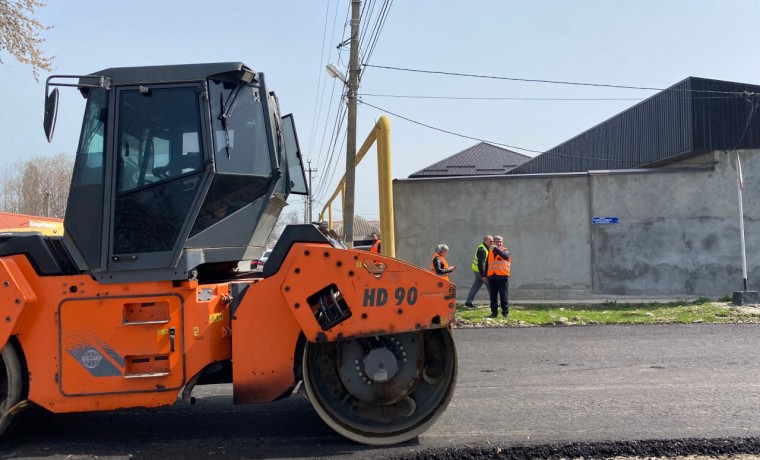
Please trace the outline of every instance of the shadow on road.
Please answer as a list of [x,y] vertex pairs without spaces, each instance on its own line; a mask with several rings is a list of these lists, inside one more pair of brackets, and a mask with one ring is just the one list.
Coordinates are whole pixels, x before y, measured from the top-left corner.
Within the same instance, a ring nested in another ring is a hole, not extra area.
[[[39,408],[32,408],[20,414],[3,437],[2,458],[73,456],[80,457],[128,456],[135,459],[148,458],[192,458],[214,455],[226,455],[244,458],[281,458],[354,455],[373,457],[372,452],[379,449],[354,443],[338,435],[321,420],[305,398],[297,396],[273,403],[259,406],[234,406],[229,395],[200,398],[195,406],[180,404],[169,408],[124,410],[93,413],[54,414]],[[417,442],[410,442],[406,446],[414,446]]]

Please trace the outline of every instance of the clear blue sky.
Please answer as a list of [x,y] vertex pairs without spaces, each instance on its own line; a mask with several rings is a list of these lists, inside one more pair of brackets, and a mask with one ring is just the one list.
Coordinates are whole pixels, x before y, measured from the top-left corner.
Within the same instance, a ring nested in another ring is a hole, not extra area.
[[[393,3],[368,64],[498,76],[664,88],[690,76],[760,84],[757,28],[760,0],[575,0],[510,1],[398,0]],[[345,145],[328,164],[330,134],[334,125],[340,89],[323,69],[330,62],[345,70],[348,60],[348,47],[340,54],[335,45],[348,38],[349,0],[323,0],[202,2],[193,0],[131,1],[52,0],[38,12],[38,20],[54,28],[44,33],[46,54],[55,56],[56,74],[84,74],[111,67],[225,61],[242,61],[265,74],[285,113],[294,112],[304,156],[318,169],[315,179],[318,200],[331,193],[345,166]],[[419,122],[472,137],[542,151],[558,144],[638,102],[634,100],[578,101],[546,100],[467,100],[421,99],[363,96],[364,101]],[[34,80],[30,69],[3,52],[4,65],[0,65],[0,168],[9,167],[14,161],[33,156],[75,152],[83,103],[74,89],[64,89],[54,143],[47,144],[42,128],[45,71],[39,83]],[[433,75],[366,68],[359,93],[422,96],[517,98],[583,98],[644,99],[655,92],[501,81]],[[391,116],[394,178],[402,178],[478,142],[436,131]],[[376,219],[376,165],[369,155],[358,168],[357,214]],[[383,111],[359,104],[359,145]],[[292,197],[290,210],[302,210],[301,197]],[[376,14],[382,2],[375,0]]]

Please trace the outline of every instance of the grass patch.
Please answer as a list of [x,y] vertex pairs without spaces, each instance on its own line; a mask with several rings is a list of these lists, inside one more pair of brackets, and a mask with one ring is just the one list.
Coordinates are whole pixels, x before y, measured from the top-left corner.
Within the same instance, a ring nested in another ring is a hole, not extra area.
[[693,301],[680,300],[667,303],[628,304],[610,301],[599,304],[562,306],[554,305],[511,305],[508,318],[489,318],[490,309],[486,303],[478,305],[473,309],[457,303],[457,326],[481,326],[485,325],[520,326],[609,324],[650,324],[673,323],[753,323],[760,322],[760,308],[735,307],[721,299],[701,298]]

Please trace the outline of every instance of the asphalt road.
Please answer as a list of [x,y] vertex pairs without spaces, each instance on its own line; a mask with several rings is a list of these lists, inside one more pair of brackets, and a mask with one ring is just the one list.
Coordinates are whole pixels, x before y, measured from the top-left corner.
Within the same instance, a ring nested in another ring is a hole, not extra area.
[[597,443],[647,440],[760,438],[760,347],[757,337],[760,325],[691,325],[550,327],[530,328],[461,329],[454,331],[459,353],[460,372],[454,400],[437,424],[413,442],[390,448],[370,448],[344,440],[324,425],[305,399],[298,396],[264,406],[232,406],[229,385],[197,388],[198,404],[163,409],[56,415],[37,410],[24,412],[1,440],[0,458],[191,458],[223,455],[235,458],[295,458],[299,457],[382,458],[451,451],[464,447],[496,450],[574,443]]

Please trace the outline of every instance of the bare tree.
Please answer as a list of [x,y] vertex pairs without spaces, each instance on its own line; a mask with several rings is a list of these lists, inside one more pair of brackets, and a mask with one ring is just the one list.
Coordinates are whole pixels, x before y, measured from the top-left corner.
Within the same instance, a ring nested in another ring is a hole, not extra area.
[[284,229],[288,225],[301,223],[301,216],[299,211],[291,211],[293,212],[281,213],[267,243],[267,246],[272,247],[276,242],[278,240]]
[[[48,71],[52,70],[53,58],[45,57],[40,48],[46,39],[39,37],[39,31],[49,30],[53,27],[43,25],[33,17],[37,8],[45,6],[44,2],[36,0],[0,0],[0,52],[6,51],[12,55],[15,59],[24,64],[31,64],[35,80],[39,81],[39,71],[44,70]],[[0,65],[4,62],[0,57]]]
[[0,204],[2,211],[40,216],[64,218],[74,161],[73,157],[64,153],[51,157],[37,157],[15,163],[5,168],[0,175]]

